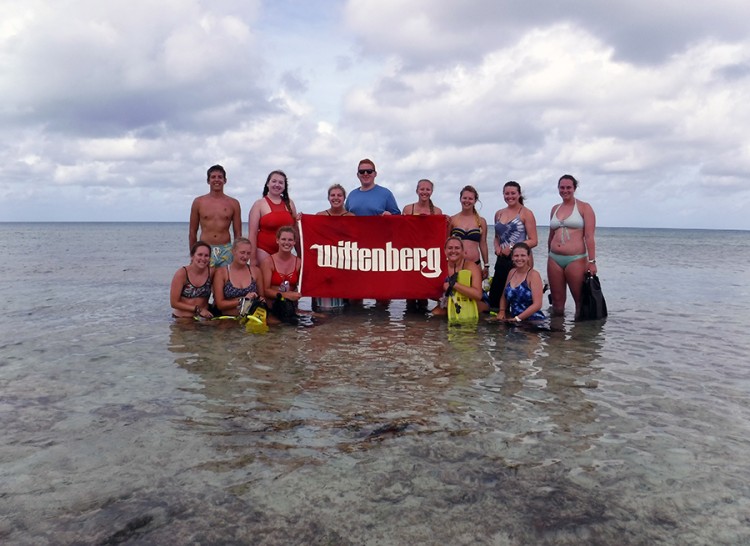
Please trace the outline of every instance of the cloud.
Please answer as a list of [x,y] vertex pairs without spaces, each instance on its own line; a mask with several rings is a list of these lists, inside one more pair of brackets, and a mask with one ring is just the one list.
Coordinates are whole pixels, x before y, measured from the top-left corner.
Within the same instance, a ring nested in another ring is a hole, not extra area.
[[[356,161],[368,155],[378,163],[379,181],[394,190],[401,206],[414,200],[417,179],[426,177],[436,182],[434,202],[448,212],[457,212],[459,188],[470,183],[479,189],[485,217],[503,205],[499,188],[508,179],[518,180],[541,224],[558,198],[554,184],[563,172],[573,172],[582,182],[580,197],[594,204],[602,225],[672,225],[676,227],[750,227],[742,208],[748,206],[750,41],[743,24],[750,8],[731,0],[704,6],[671,2],[535,2],[531,4],[469,0],[462,2],[369,0],[292,2],[263,2],[181,0],[54,3],[34,0],[0,8],[0,159],[6,167],[0,186],[0,219],[186,220],[192,198],[205,191],[205,168],[218,162],[229,171],[228,193],[240,199],[245,215],[271,169],[287,171],[298,210],[313,212],[325,208],[325,188],[335,181],[354,188]],[[700,213],[709,198],[721,215]]]

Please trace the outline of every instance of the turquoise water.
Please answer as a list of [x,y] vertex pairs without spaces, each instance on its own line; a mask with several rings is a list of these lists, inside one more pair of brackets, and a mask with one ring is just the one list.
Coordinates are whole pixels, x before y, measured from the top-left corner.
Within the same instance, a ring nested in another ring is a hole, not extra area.
[[[611,316],[603,323],[554,322],[550,331],[517,330],[490,324],[455,330],[439,320],[406,313],[402,301],[385,308],[372,305],[327,318],[311,328],[278,327],[265,336],[248,335],[228,321],[180,325],[171,322],[167,291],[173,272],[187,261],[187,224],[0,224],[0,248],[10,258],[0,279],[7,306],[0,318],[0,377],[3,441],[0,447],[0,542],[4,544],[544,544],[738,544],[750,542],[750,427],[748,353],[750,232],[600,228],[597,258]],[[544,274],[545,253],[536,252],[537,268]]]

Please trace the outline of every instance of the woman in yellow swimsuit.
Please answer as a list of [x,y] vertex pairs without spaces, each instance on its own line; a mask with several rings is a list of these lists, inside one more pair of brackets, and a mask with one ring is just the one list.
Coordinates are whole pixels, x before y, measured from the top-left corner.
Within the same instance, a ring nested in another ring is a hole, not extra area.
[[576,311],[575,316],[579,314],[582,287],[586,271],[597,272],[595,235],[596,219],[592,207],[587,203],[576,199],[574,195],[579,182],[571,175],[565,174],[558,180],[558,190],[563,202],[552,208],[550,215],[550,226],[548,242],[548,259],[547,272],[551,293],[553,313],[559,315],[564,314],[567,292],[569,288],[575,302]]

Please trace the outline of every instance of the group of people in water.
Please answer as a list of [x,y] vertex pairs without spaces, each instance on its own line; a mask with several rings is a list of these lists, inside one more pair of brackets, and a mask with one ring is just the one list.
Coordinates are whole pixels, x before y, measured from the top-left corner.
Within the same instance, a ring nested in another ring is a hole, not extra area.
[[[175,318],[211,318],[218,315],[237,316],[247,300],[262,300],[271,311],[281,301],[297,302],[301,296],[298,290],[301,264],[299,242],[296,229],[298,211],[289,196],[288,178],[283,171],[273,171],[268,175],[261,197],[253,203],[248,216],[249,236],[242,237],[241,207],[238,201],[224,193],[227,177],[223,167],[214,164],[207,172],[208,193],[195,199],[191,209],[189,236],[191,263],[177,270],[171,283],[170,300]],[[488,290],[483,290],[483,282],[490,277],[487,221],[477,212],[478,191],[469,184],[460,190],[461,211],[446,218],[445,252],[448,270],[443,288],[447,294],[454,290],[475,301],[479,311],[490,311],[496,320],[518,322],[543,320],[542,299],[545,288],[541,275],[534,268],[533,250],[538,244],[536,219],[532,211],[525,206],[520,184],[509,180],[502,189],[506,206],[495,213],[493,247],[496,259]],[[574,299],[578,316],[584,278],[587,270],[596,275],[595,213],[590,205],[575,198],[578,182],[572,175],[565,174],[558,181],[558,191],[562,201],[550,210],[547,274],[553,314],[563,314],[568,290]],[[391,191],[375,183],[377,173],[373,160],[362,159],[356,171],[361,185],[349,193],[338,183],[328,189],[329,208],[316,214],[329,216],[408,215],[444,215],[432,202],[433,184],[429,179],[419,180],[416,190],[418,200],[400,210]],[[460,270],[470,270],[470,284],[456,283],[456,276]],[[440,303],[430,311],[437,315],[445,312]]]

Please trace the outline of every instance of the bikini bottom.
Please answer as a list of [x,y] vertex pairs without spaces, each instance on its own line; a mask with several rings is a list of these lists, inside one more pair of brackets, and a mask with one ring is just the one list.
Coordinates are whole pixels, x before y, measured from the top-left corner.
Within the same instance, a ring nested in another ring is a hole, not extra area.
[[550,251],[547,256],[556,263],[563,269],[564,269],[571,263],[579,259],[587,257],[587,254],[569,255],[561,255]]

